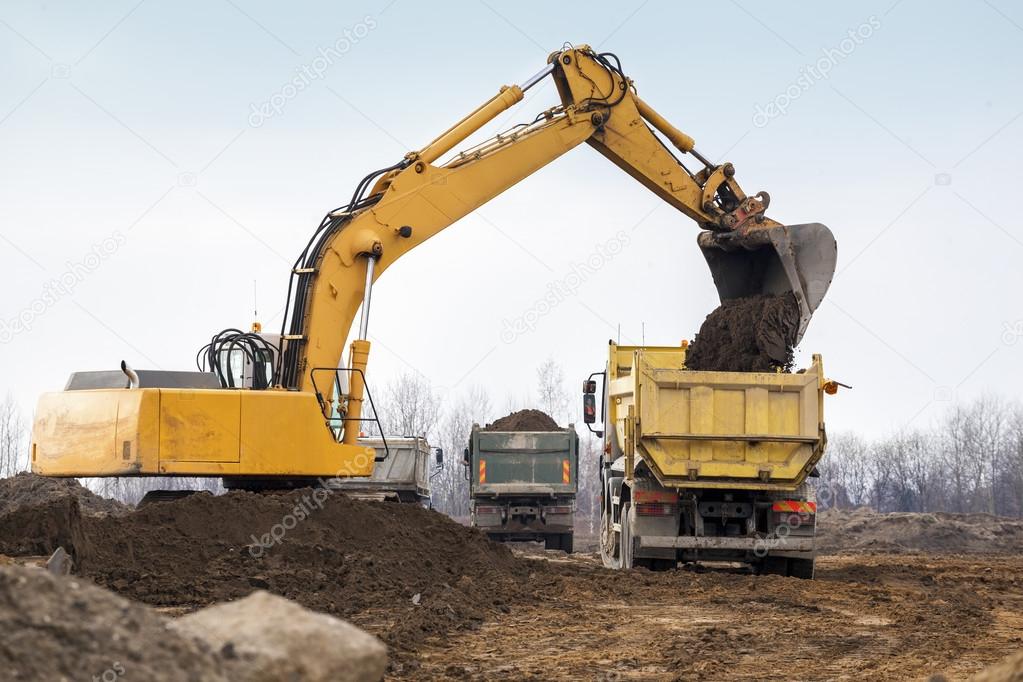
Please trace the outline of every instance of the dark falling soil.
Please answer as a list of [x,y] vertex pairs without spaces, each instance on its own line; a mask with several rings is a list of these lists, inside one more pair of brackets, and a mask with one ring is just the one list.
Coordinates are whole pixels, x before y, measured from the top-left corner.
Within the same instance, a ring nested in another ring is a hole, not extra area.
[[707,317],[686,354],[686,367],[692,370],[717,371],[757,372],[791,371],[795,341],[799,323],[799,310],[793,294],[756,296],[727,300]]

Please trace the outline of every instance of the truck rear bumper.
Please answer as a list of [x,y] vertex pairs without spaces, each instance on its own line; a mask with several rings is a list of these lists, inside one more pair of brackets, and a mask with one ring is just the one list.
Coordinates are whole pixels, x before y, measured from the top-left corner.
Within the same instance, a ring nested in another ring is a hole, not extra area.
[[664,549],[668,548],[683,549],[738,550],[752,550],[791,552],[814,552],[814,537],[794,537],[763,539],[743,537],[687,536],[642,536],[637,539],[637,549]]

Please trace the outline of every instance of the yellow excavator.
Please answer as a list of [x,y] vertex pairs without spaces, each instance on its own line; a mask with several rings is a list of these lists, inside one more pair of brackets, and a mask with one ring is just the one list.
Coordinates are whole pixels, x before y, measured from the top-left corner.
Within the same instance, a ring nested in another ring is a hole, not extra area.
[[[32,470],[46,476],[220,476],[229,484],[307,481],[321,477],[368,476],[373,469],[376,450],[358,441],[372,398],[365,380],[370,347],[367,336],[373,283],[385,270],[410,250],[584,141],[702,228],[698,240],[722,300],[764,293],[793,293],[800,311],[799,338],[824,295],[835,269],[836,245],[829,229],[820,224],[784,226],[766,217],[768,193],[745,194],[730,163],[715,164],[697,151],[693,138],[676,128],[641,98],[615,55],[580,46],[554,51],[543,69],[520,85],[507,86],[420,150],[411,152],[395,164],[365,176],[347,205],[327,213],[293,266],[283,329],[278,342],[258,345],[244,332],[216,338],[207,351],[215,372],[137,372],[122,363],[122,372],[75,373],[64,390],[42,395],[36,413],[31,448]],[[550,76],[562,103],[475,147],[443,157],[494,118],[523,99],[523,93]],[[236,389],[230,370],[219,366],[220,358],[243,346],[249,362],[261,366],[258,382]],[[344,360],[344,343],[361,308],[358,334]]]

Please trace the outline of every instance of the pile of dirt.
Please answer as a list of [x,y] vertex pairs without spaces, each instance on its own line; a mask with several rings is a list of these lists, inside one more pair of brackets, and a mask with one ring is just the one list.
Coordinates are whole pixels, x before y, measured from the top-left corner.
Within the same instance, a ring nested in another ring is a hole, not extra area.
[[225,680],[219,659],[207,648],[192,639],[167,629],[167,619],[153,610],[131,602],[79,579],[56,577],[41,569],[11,566],[0,568],[0,632],[5,633],[0,648],[0,669],[4,680],[87,680],[91,679],[188,680]]
[[323,490],[306,489],[277,494],[236,492],[220,496],[193,496],[177,501],[151,505],[125,515],[82,518],[88,549],[79,556],[81,574],[124,596],[154,605],[189,609],[238,598],[260,588],[293,600],[308,608],[344,618],[377,635],[398,650],[411,650],[429,636],[476,625],[508,607],[510,599],[531,599],[524,579],[535,569],[518,562],[507,547],[489,541],[478,531],[459,525],[442,514],[413,505],[355,500]]
[[490,431],[510,431],[514,432],[543,431],[556,431],[562,429],[555,420],[547,414],[539,410],[533,409],[523,409],[496,420],[492,423],[487,425],[483,430]]
[[99,496],[86,488],[73,478],[49,478],[26,472],[22,472],[12,477],[0,480],[0,517],[10,513],[27,507],[52,504],[54,501],[69,497],[76,500],[82,513],[89,515],[125,513],[130,507],[117,501]]
[[77,561],[88,545],[82,526],[82,516],[96,517],[126,513],[131,507],[95,494],[73,479],[48,478],[25,472],[6,479],[0,479],[0,554],[15,555],[51,554],[57,547],[62,547]]
[[879,513],[865,507],[852,510],[826,510],[817,516],[817,548],[824,553],[878,551],[891,553],[922,552],[965,554],[974,553],[1018,553],[1023,545],[1023,520],[999,517],[986,514],[917,513]]
[[725,301],[707,317],[686,354],[686,367],[693,370],[755,372],[791,371],[794,347],[799,323],[799,309],[793,294],[744,297]]

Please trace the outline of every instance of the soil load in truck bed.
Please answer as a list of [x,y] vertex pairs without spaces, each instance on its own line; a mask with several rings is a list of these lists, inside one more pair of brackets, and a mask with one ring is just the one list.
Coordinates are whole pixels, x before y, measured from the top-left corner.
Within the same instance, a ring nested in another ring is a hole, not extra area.
[[712,371],[757,372],[790,371],[793,360],[793,349],[799,325],[799,309],[792,294],[744,297],[725,301],[706,318],[686,355],[686,367],[693,370]]
[[487,425],[483,430],[488,431],[535,432],[546,431],[557,431],[562,429],[554,419],[542,411],[534,409],[524,409],[510,414]]

